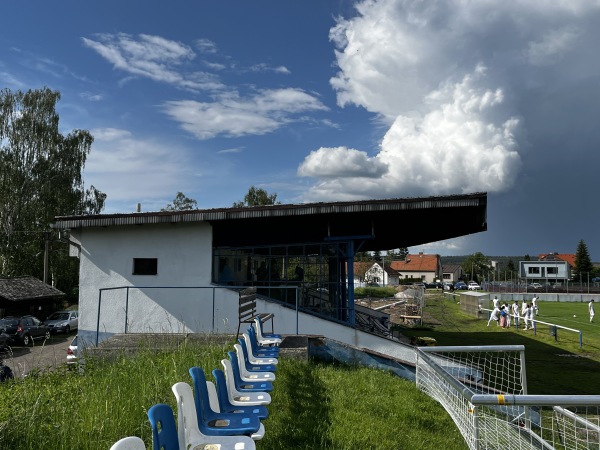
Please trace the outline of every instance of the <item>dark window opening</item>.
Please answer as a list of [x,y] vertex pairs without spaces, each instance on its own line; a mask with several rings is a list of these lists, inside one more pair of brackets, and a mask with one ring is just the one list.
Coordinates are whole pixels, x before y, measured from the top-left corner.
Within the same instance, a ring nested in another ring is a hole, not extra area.
[[133,258],[133,275],[157,275],[157,258]]

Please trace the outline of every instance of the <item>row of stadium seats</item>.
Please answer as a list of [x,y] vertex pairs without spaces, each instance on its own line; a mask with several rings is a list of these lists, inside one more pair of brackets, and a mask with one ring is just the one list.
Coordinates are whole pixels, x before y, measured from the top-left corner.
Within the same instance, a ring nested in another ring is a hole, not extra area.
[[[266,431],[262,422],[269,416],[267,407],[271,402],[270,393],[273,389],[282,336],[274,333],[267,334],[263,332],[261,319],[257,318],[234,346],[234,350],[227,353],[228,359],[221,359],[222,369],[214,369],[212,372],[215,382],[207,380],[204,371],[199,367],[193,367],[189,369],[192,385],[186,382],[177,382],[171,387],[177,402],[177,420],[170,405],[160,403],[152,406],[148,411],[148,417],[152,428],[153,440],[153,450],[251,450],[256,448],[255,441],[262,439]],[[110,450],[146,450],[143,440],[136,436],[129,436],[119,440],[111,446]]]

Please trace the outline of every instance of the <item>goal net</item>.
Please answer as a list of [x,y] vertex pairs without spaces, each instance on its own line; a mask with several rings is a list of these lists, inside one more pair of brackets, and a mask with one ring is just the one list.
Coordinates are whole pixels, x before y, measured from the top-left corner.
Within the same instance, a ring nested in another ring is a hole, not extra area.
[[525,370],[524,346],[480,346],[476,347],[421,347],[417,349],[417,386],[433,398],[440,402],[453,419],[470,449],[544,449],[571,450],[593,449],[600,450],[599,421],[600,396],[528,395]]

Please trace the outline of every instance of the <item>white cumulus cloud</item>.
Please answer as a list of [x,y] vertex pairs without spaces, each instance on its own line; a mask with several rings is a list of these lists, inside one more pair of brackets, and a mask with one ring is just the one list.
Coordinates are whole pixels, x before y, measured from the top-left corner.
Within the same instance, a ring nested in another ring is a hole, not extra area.
[[[419,195],[439,195],[480,191],[505,192],[514,187],[529,154],[545,158],[564,153],[564,147],[548,147],[547,132],[566,129],[565,123],[575,121],[570,104],[563,108],[550,102],[572,101],[564,87],[571,86],[579,98],[585,98],[586,82],[600,75],[600,62],[596,53],[600,27],[595,26],[600,18],[600,1],[550,1],[530,2],[521,0],[465,2],[461,0],[434,0],[423,2],[404,0],[365,0],[357,4],[355,17],[339,18],[329,34],[335,47],[338,70],[330,81],[340,107],[358,106],[370,111],[388,129],[382,135],[378,148],[351,150],[363,155],[362,170],[347,170],[348,152],[322,148],[310,153],[299,167],[298,174],[318,179],[303,198],[308,201],[358,198],[401,197]],[[373,160],[389,170],[371,172]]]
[[377,158],[369,158],[365,152],[338,146],[337,148],[322,148],[309,154],[299,168],[297,173],[301,176],[306,176],[322,178],[351,177],[359,177],[376,178],[386,173],[388,169],[387,165]]

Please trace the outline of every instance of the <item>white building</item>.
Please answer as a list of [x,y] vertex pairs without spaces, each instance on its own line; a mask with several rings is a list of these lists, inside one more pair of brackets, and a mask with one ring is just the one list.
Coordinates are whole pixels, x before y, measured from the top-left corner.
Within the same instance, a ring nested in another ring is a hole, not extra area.
[[[259,311],[275,313],[277,332],[284,334],[326,334],[330,338],[379,351],[384,343],[372,344],[372,339],[354,329],[354,308],[353,285],[353,259],[355,250],[369,251],[410,246],[485,231],[487,194],[464,195],[421,199],[398,199],[186,211],[58,217],[53,227],[68,232],[72,255],[80,259],[79,313],[79,336],[83,342],[94,345],[117,333],[149,332],[156,333],[235,333],[238,325],[238,288],[255,284],[260,294]],[[440,221],[451,211],[463,218],[449,228],[429,228],[424,222]],[[399,234],[397,223],[407,224],[411,232]]]

